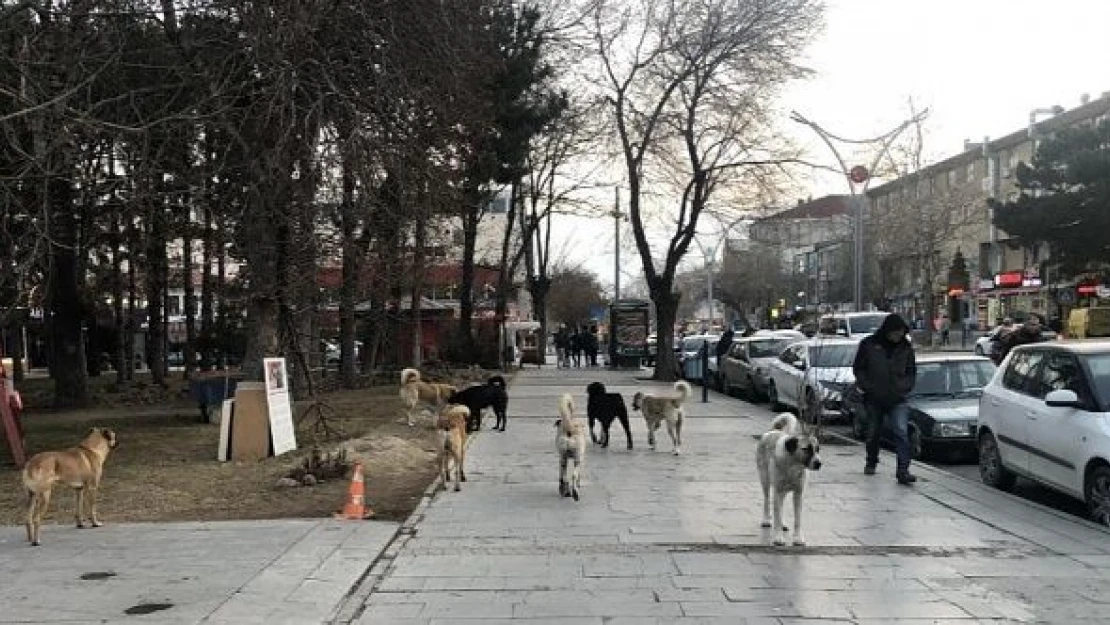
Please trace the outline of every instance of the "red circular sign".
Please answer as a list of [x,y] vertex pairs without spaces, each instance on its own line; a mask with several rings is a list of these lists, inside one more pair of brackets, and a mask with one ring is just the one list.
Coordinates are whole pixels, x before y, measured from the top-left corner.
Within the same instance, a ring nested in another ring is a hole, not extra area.
[[860,184],[866,181],[869,177],[869,173],[866,167],[862,166],[855,166],[850,169],[849,176],[850,180],[855,183]]

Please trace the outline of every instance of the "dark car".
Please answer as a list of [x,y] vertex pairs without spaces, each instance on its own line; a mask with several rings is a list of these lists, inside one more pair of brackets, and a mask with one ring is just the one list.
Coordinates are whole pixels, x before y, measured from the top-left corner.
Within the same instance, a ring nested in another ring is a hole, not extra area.
[[[911,452],[915,460],[943,455],[976,458],[975,434],[977,425],[980,395],[995,373],[996,366],[986,357],[960,354],[924,354],[918,356],[915,387],[908,399],[910,409],[909,430]],[[862,397],[854,385],[846,395],[844,406],[845,415],[852,425],[853,436],[862,439],[866,438],[867,426],[863,416]],[[888,429],[884,434],[884,440],[892,440]]]

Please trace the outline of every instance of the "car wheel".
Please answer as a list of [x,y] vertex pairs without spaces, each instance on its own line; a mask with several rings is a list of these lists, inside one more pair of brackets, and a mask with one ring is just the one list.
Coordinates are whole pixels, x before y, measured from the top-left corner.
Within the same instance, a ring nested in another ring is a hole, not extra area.
[[1110,466],[1102,465],[1093,468],[1089,473],[1085,481],[1085,498],[1091,518],[1101,525],[1110,525]]
[[984,356],[985,354],[984,350],[983,350],[982,346],[978,345],[976,345],[974,349],[974,353],[979,356]]
[[996,439],[992,433],[988,432],[980,437],[978,446],[979,456],[979,464],[981,479],[986,484],[1002,490],[1010,490],[1016,482],[1016,475],[1003,466],[1000,453]]
[[782,412],[787,408],[779,402],[779,398],[776,386],[775,386],[774,382],[771,382],[768,391],[768,396],[770,404],[770,409],[774,412]]

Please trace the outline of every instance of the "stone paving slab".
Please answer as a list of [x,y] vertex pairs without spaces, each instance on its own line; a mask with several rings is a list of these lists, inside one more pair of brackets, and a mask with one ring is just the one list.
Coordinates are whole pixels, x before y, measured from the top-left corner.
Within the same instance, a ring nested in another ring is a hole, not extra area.
[[[26,544],[23,528],[0,527],[0,623],[320,623],[329,621],[340,602],[396,533],[399,524],[373,521],[293,520],[109,525],[95,529],[78,530],[68,525],[43,526],[43,545],[34,549]],[[165,608],[145,615],[127,614],[127,610],[148,608],[165,603]]]
[[915,488],[900,487],[893,480],[893,460],[886,458],[877,477],[863,477],[861,449],[853,446],[824,445],[822,470],[814,475],[805,501],[807,547],[772,547],[767,531],[760,529],[761,495],[754,463],[755,437],[767,429],[771,415],[762,408],[715,394],[701,404],[699,388],[688,405],[683,456],[673,456],[664,430],[657,451],[648,450],[643,420],[633,417],[634,450],[625,450],[619,430],[609,451],[590,446],[586,460],[582,502],[558,497],[554,428],[556,398],[571,391],[584,413],[586,383],[597,378],[630,400],[636,390],[668,388],[630,374],[534,369],[521,372],[512,383],[508,432],[476,434],[468,454],[468,479],[460,493],[440,492],[416,518],[390,558],[380,566],[360,605],[336,621],[374,624],[621,623],[983,623],[1107,621],[1104,589],[1110,569],[1110,532],[922,465],[916,470],[921,480]]

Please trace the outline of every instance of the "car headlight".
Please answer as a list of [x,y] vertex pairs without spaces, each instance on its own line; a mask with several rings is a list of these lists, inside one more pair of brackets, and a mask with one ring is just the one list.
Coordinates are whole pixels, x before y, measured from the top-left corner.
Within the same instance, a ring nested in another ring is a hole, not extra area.
[[973,423],[968,421],[959,421],[955,422],[948,422],[936,423],[932,430],[934,436],[939,437],[965,437],[971,434]]

